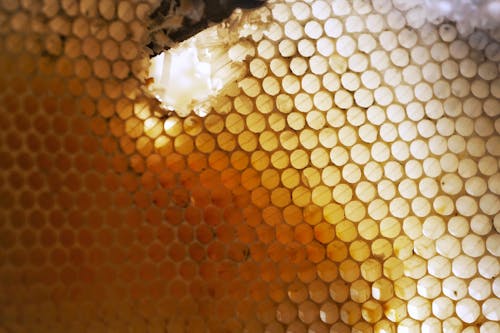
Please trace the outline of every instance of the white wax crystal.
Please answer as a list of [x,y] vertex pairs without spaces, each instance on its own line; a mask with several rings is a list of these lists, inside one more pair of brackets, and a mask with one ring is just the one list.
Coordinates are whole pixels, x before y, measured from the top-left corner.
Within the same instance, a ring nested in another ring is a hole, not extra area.
[[185,43],[182,48],[174,49],[162,53],[151,60],[150,75],[154,80],[151,89],[156,97],[169,109],[174,110],[179,114],[186,115],[190,112],[196,102],[204,100],[215,92],[215,83],[212,76],[212,69],[210,63],[201,61],[198,53],[198,49],[189,43]]
[[254,47],[242,38],[256,35],[264,29],[268,14],[265,7],[256,10],[244,12],[236,10],[228,20],[221,24],[212,26],[174,47],[152,58],[150,64],[147,91],[159,100],[163,108],[173,111],[179,116],[184,117],[193,112],[199,116],[205,116],[210,110],[211,99],[218,95],[230,82],[234,82],[244,74],[245,70],[243,63],[254,51]]

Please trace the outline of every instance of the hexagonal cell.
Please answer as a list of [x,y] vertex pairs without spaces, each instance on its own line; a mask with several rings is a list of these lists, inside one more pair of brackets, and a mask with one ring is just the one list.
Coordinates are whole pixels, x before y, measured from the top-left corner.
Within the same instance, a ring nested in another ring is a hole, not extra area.
[[381,277],[382,273],[382,266],[379,261],[370,258],[362,263],[360,268],[361,270],[361,274],[364,279],[370,282],[373,282]]
[[431,304],[428,300],[418,296],[417,296],[413,298],[408,302],[407,310],[408,308],[408,313],[413,319],[420,320],[424,320],[430,316],[431,312]]
[[[494,298],[488,298],[483,304],[481,309],[481,313],[489,320],[494,321],[498,321],[500,317],[500,313],[499,308],[500,303],[498,299]],[[475,303],[474,303],[471,302],[471,310],[474,314],[476,310]],[[470,318],[471,319],[474,317]]]
[[464,298],[457,302],[456,307],[456,312],[459,318],[465,322],[467,323],[471,323],[475,321],[478,317],[479,316],[481,311],[479,305],[473,300],[469,298]]
[[349,302],[344,303],[341,308],[340,311],[340,318],[344,323],[348,325],[352,325],[354,324],[360,319],[361,315],[361,310],[359,304],[357,304],[353,302],[347,301]]
[[421,328],[423,332],[432,332],[439,331],[441,328],[441,322],[436,318],[430,317],[426,319],[425,319],[423,323]]
[[483,300],[490,296],[491,292],[491,287],[489,283],[489,281],[479,277],[474,279],[469,282],[468,291],[469,294],[473,299],[478,300]]
[[384,307],[384,313],[387,319],[388,319],[393,322],[398,322],[405,318],[407,316],[407,312],[406,303],[401,300],[397,298],[392,298],[384,304],[383,309]]
[[467,293],[467,287],[464,281],[463,280],[453,276],[448,278],[443,281],[442,289],[444,294],[451,299],[456,300],[462,299]]
[[426,274],[425,260],[415,255],[404,261],[404,272],[405,276],[406,276],[417,279],[420,278]]
[[437,297],[441,292],[441,281],[432,276],[427,275],[418,281],[417,286],[417,290],[419,294],[420,295],[428,299],[433,299]]
[[453,302],[447,297],[442,296],[433,300],[432,305],[432,313],[438,318],[442,320],[443,320],[451,316],[455,311]]
[[427,266],[428,273],[438,278],[442,279],[448,277],[451,272],[451,265],[450,261],[446,258],[441,256],[435,256],[428,261]]
[[315,303],[308,301],[304,301],[306,302],[301,303],[298,308],[298,315],[301,321],[302,321],[307,324],[310,324],[316,320],[319,316],[319,311],[318,307]]
[[341,303],[343,303],[349,296],[349,288],[348,284],[344,281],[340,280],[334,280],[330,285],[330,290],[329,288],[331,298],[336,302]]
[[402,277],[394,282],[394,289],[396,296],[404,300],[408,300],[410,299],[415,295],[416,291],[416,286],[415,281],[411,279],[406,277]]
[[392,257],[384,261],[383,268],[383,272],[386,277],[391,280],[395,280],[403,276],[404,267],[402,261],[394,257]]
[[377,300],[384,301],[386,301],[393,297],[393,283],[390,281],[386,279],[383,278],[376,281],[372,284],[372,293],[373,297]]
[[308,287],[309,291],[309,297],[315,302],[319,304],[324,302],[327,298],[329,294],[328,288],[326,284],[319,280],[314,280],[316,281],[311,282]]
[[363,303],[367,301],[371,296],[371,291],[370,287],[368,283],[362,280],[357,280],[352,283],[350,289],[350,298],[355,302],[359,303]]
[[363,303],[361,311],[363,319],[370,323],[377,323],[382,317],[383,313],[383,309],[381,304],[373,300],[366,301],[368,302]]
[[320,311],[320,317],[323,322],[327,324],[332,324],[336,322],[339,318],[339,309],[338,307],[335,303],[327,302],[321,306]]

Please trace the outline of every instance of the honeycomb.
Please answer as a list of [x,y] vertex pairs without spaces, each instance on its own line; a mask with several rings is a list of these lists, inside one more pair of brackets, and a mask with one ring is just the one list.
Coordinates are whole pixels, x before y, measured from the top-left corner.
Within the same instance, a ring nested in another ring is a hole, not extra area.
[[399,0],[322,0],[271,2],[266,5],[271,20],[262,32],[245,39],[254,52],[244,63],[246,74],[212,101],[212,109],[205,117],[166,115],[142,90],[147,77],[148,17],[160,1],[106,0],[0,0],[0,267],[0,332],[315,332],[466,332],[495,333],[500,331],[500,175],[499,171],[500,139],[500,45],[493,33],[478,30],[461,37],[452,23],[428,24],[421,6]]

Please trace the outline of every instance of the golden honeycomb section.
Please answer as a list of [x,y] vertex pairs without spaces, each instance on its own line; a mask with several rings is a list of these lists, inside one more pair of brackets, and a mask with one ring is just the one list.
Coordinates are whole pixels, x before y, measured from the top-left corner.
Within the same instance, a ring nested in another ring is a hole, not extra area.
[[397,0],[330,0],[270,2],[266,5],[271,16],[270,24],[244,41],[254,52],[245,62],[246,76],[226,87],[206,117],[165,115],[143,91],[148,65],[148,16],[160,1],[0,0],[0,123],[4,127],[0,135],[0,332],[471,332],[500,332],[500,175],[499,171],[500,139],[500,44],[482,30],[461,37],[453,24],[430,25],[416,8]]

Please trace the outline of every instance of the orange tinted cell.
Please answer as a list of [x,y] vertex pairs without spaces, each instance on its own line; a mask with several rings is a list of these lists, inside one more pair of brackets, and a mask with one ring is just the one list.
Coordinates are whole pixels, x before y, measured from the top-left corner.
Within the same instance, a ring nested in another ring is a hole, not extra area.
[[286,224],[281,224],[276,226],[276,239],[281,243],[286,245],[287,244],[293,240],[294,236],[294,232],[291,226],[290,226]]
[[207,164],[206,156],[203,154],[196,152],[194,152],[189,155],[187,159],[187,163],[190,169],[194,171],[199,172],[205,169]]
[[306,222],[311,225],[315,225],[319,223],[321,220],[323,216],[322,215],[322,208],[315,205],[309,205],[304,208],[303,213],[305,222]]
[[171,282],[170,287],[169,289],[172,295],[173,296],[178,299],[182,298],[185,294],[187,290],[186,291],[187,288],[185,282],[178,280]]
[[160,261],[164,258],[166,254],[166,250],[162,245],[155,243],[148,247],[148,254],[151,259],[155,262],[159,262]]
[[324,217],[329,223],[336,224],[343,220],[344,216],[344,211],[341,205],[333,204],[333,203],[328,205],[323,208],[323,215]]
[[204,213],[204,219],[207,224],[211,226],[215,226],[219,224],[221,221],[221,213],[219,209],[217,207],[213,206],[209,206],[205,208]]
[[302,210],[298,207],[294,205],[288,205],[283,211],[283,215],[286,223],[290,225],[296,225],[302,221]]
[[333,281],[330,285],[329,291],[330,293],[331,298],[336,302],[341,303],[345,302],[349,296],[349,288],[348,283],[340,279],[338,279]]
[[299,268],[297,272],[297,275],[301,281],[307,284],[308,284],[315,280],[316,278],[316,266],[312,263],[308,261],[303,261],[305,262],[300,263]]
[[218,261],[225,257],[225,247],[222,243],[218,242],[213,242],[208,245],[206,253],[207,253],[207,257],[212,260]]
[[185,256],[185,250],[186,250],[184,245],[176,242],[169,246],[168,253],[170,258],[175,261],[178,262],[182,260]]
[[172,225],[177,225],[181,223],[183,219],[182,216],[182,210],[177,207],[169,207],[165,210],[164,215],[164,217],[167,223],[171,224]]
[[199,186],[192,189],[191,190],[191,202],[194,206],[202,208],[210,204],[210,195],[208,189],[204,187]]
[[282,213],[280,209],[276,207],[270,206],[264,209],[262,213],[263,220],[270,226],[274,226],[282,222]]
[[181,277],[185,280],[192,280],[196,273],[196,266],[193,262],[189,261],[183,261],[179,268],[179,273]]
[[184,164],[186,164],[184,156],[183,156],[179,154],[171,153],[173,154],[169,154],[166,158],[166,162],[165,162],[167,169],[168,167],[171,171],[178,172],[185,169],[186,165]]
[[243,218],[243,212],[238,207],[227,204],[224,209],[224,213],[223,213],[225,221],[232,225],[239,226],[242,224]]
[[359,278],[360,272],[359,264],[352,260],[349,259],[342,262],[339,267],[339,271],[340,275],[345,281],[350,282],[354,281]]
[[191,226],[183,225],[182,225],[178,227],[177,232],[178,239],[183,243],[186,244],[192,241],[193,239],[193,230]]
[[224,186],[229,189],[232,189],[240,185],[240,172],[237,170],[230,168],[226,169],[221,172],[221,181]]
[[334,226],[328,223],[322,222],[314,226],[314,233],[315,239],[324,244],[327,244],[331,242],[335,237],[335,230]]
[[189,250],[189,254],[192,259],[198,262],[200,262],[205,256],[205,251],[204,247],[197,243],[193,243],[195,244],[190,245]]
[[271,200],[273,204],[279,207],[284,207],[290,204],[291,200],[291,195],[288,189],[284,188],[277,188],[271,192]]
[[190,196],[188,190],[184,188],[178,187],[172,193],[172,199],[177,206],[182,207],[186,207],[190,201]]
[[263,186],[271,190],[275,188],[279,185],[280,179],[278,171],[277,171],[273,169],[267,169],[262,172],[261,182],[262,181]]
[[230,225],[225,224],[221,224],[221,225],[217,227],[216,232],[217,239],[218,239],[224,243],[229,244],[227,243],[231,243],[234,238],[235,231],[233,227]]
[[269,191],[266,189],[262,187],[258,187],[252,191],[251,197],[252,199],[252,203],[256,205],[257,207],[262,208],[266,207],[269,203],[270,202]]
[[214,235],[213,231],[211,228],[206,225],[202,225],[204,224],[200,225],[196,228],[196,236],[198,240],[199,241],[206,244],[210,242],[212,239]]
[[230,152],[234,150],[237,145],[236,137],[232,134],[227,132],[221,132],[217,137],[217,142],[219,146],[223,151]]
[[295,241],[295,242],[288,244],[287,248],[287,256],[290,260],[293,263],[298,264],[303,262],[306,258],[306,252],[304,246],[300,243]]
[[190,206],[186,208],[184,212],[184,217],[187,222],[192,225],[197,225],[201,220],[201,212],[199,209],[192,206]]
[[260,224],[256,229],[257,237],[258,235],[259,240],[266,244],[267,244],[271,243],[274,239],[274,233],[275,235],[274,228],[273,228],[265,224]]
[[229,245],[227,252],[229,259],[233,260],[237,262],[241,262],[247,259],[249,254],[249,249],[246,245],[238,243],[234,243]]
[[313,229],[308,225],[303,223],[298,225],[297,225],[294,230],[294,236],[296,240],[303,244],[306,244],[312,241],[314,236],[313,233]]
[[237,231],[238,239],[241,241],[246,244],[248,244],[252,243],[255,239],[255,232],[254,228],[251,227],[246,225],[240,225],[237,227]]
[[314,263],[318,263],[322,261],[324,259],[326,250],[325,246],[318,242],[314,241],[310,242],[312,243],[307,244],[306,249],[309,262],[310,261]]
[[74,231],[68,229],[64,229],[59,232],[59,240],[64,247],[69,247],[73,245],[75,241]]
[[260,177],[258,173],[253,169],[248,168],[244,171],[243,172],[241,176],[241,182],[243,186],[244,187],[249,190],[255,189],[260,183]]
[[227,189],[221,186],[219,186],[212,190],[211,195],[212,203],[216,205],[217,207],[222,208],[226,207],[232,203],[232,197],[231,192]]
[[343,242],[339,241],[334,241],[327,245],[327,254],[328,258],[335,262],[341,262],[347,257],[348,251],[346,246]]
[[330,282],[334,280],[338,275],[338,271],[337,264],[327,259],[317,264],[317,273],[320,279],[326,282]]
[[177,152],[183,155],[187,155],[191,153],[194,149],[194,145],[193,141],[191,137],[185,134],[182,134],[174,138],[174,147]]
[[269,246],[267,252],[269,257],[273,262],[278,263],[285,258],[286,254],[286,246],[278,242],[272,242]]

